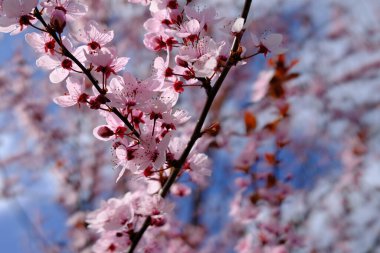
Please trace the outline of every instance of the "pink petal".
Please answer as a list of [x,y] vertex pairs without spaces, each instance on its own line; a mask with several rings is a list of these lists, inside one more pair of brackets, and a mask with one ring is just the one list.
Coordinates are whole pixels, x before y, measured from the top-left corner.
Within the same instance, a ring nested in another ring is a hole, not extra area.
[[33,32],[34,33],[29,33],[25,35],[25,39],[30,46],[35,50],[40,53],[44,53],[45,42],[40,34]]
[[262,40],[263,43],[265,47],[266,47],[270,50],[272,48],[277,47],[281,44],[283,37],[281,34],[276,33],[274,34],[270,34],[264,38]]
[[38,0],[21,0],[22,10],[23,14],[27,14],[31,12],[37,5],[38,4]]
[[115,72],[119,72],[120,70],[124,69],[125,66],[128,62],[130,58],[124,57],[119,57],[121,58],[117,58],[115,63],[114,68]]
[[61,82],[69,75],[70,71],[61,67],[58,67],[54,69],[49,76],[51,82],[54,83],[59,83]]
[[49,70],[51,70],[59,66],[61,63],[62,62],[55,58],[53,58],[47,55],[44,55],[37,59],[36,64],[39,67]]
[[79,97],[82,93],[82,89],[81,80],[80,82],[77,78],[71,77],[69,77],[66,81],[66,86],[69,93],[72,97]]
[[11,18],[20,17],[22,12],[22,3],[18,0],[3,0],[2,7],[4,12],[8,18]]
[[74,100],[72,96],[66,95],[64,96],[60,96],[53,99],[54,103],[55,103],[60,106],[63,107],[69,107],[74,105],[78,102],[75,100]]

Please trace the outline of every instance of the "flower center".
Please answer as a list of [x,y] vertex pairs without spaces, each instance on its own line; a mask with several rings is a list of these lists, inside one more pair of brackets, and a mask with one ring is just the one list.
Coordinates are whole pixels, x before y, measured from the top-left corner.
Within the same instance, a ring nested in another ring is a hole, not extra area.
[[87,44],[88,46],[89,47],[93,50],[100,49],[101,48],[100,44],[94,41],[91,42]]
[[68,59],[64,59],[61,64],[61,65],[64,69],[71,70],[72,66],[72,61]]

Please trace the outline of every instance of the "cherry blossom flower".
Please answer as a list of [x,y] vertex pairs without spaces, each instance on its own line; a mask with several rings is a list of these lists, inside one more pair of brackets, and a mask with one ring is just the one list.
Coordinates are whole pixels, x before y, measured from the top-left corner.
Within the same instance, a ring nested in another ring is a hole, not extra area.
[[14,35],[20,33],[23,29],[29,25],[37,22],[37,20],[30,14],[37,5],[39,0],[2,0],[1,6],[2,12],[0,18],[0,32],[7,33]]
[[64,11],[60,9],[55,9],[51,14],[50,20],[50,24],[51,26],[57,33],[62,34],[63,31],[66,25],[66,16]]
[[174,45],[178,44],[178,41],[172,36],[167,35],[162,33],[156,33],[152,32],[154,33],[148,33],[144,35],[144,45],[149,49],[153,51],[160,51],[166,49],[172,50],[170,49],[172,49]]
[[161,88],[164,84],[166,79],[169,78],[173,79],[174,78],[173,69],[169,67],[169,53],[165,61],[162,57],[156,57],[154,61],[154,67],[156,71],[155,75],[155,79],[159,81],[161,85]]
[[183,184],[177,183],[171,187],[171,193],[174,195],[181,197],[187,196],[191,194],[191,188]]
[[165,9],[168,11],[175,11],[179,6],[177,0],[153,0],[151,3],[150,7],[150,11],[153,13],[154,13],[161,10]]
[[115,51],[107,48],[101,48],[97,53],[91,54],[85,53],[85,55],[88,61],[98,67],[94,71],[102,73],[105,77],[107,79],[109,78],[111,74],[115,74],[122,70],[128,62],[130,58],[124,57],[117,57]]
[[[72,60],[67,57],[54,54],[56,55],[44,55],[37,59],[36,64],[37,66],[47,70],[52,70],[49,76],[51,83],[59,83],[66,79],[69,75],[72,70],[78,71],[78,69],[75,69],[75,64]],[[76,59],[83,63],[85,62],[84,51],[84,47],[79,47],[72,53]],[[65,43],[65,39],[64,42],[69,51],[72,51],[72,47],[70,42]]]
[[76,104],[80,105],[80,103],[86,103],[89,96],[85,93],[84,92],[84,79],[79,80],[79,79],[73,77],[69,77],[66,81],[66,86],[69,93],[68,95],[61,96],[54,98],[54,102],[59,105],[63,107],[67,107],[72,106]]
[[193,68],[197,77],[209,77],[213,75],[217,66],[218,62],[217,60],[221,51],[225,44],[224,42],[217,43],[211,38],[206,36],[198,41],[197,45],[193,46],[192,45],[184,46],[180,48],[179,57],[183,60],[188,61],[186,62],[192,63]]
[[273,56],[284,53],[288,50],[282,47],[281,46],[281,42],[282,44],[283,37],[281,34],[277,33],[272,33],[270,34],[262,36],[259,40],[255,35],[251,34],[252,39],[255,46],[258,47],[258,52],[264,54],[265,57],[270,52]]
[[191,118],[187,112],[183,110],[172,110],[162,114],[162,124],[161,126],[162,128],[173,129],[175,130],[177,126],[178,126],[185,123],[186,122]]
[[109,105],[119,108],[124,108],[128,109],[133,108],[141,109],[147,101],[153,97],[158,93],[153,90],[159,85],[157,81],[149,79],[139,82],[133,75],[125,71],[122,78],[118,77],[112,78],[110,82],[110,90],[113,94],[109,94],[113,97],[111,104]]
[[169,13],[165,10],[161,10],[154,13],[152,13],[152,18],[150,18],[146,21],[144,23],[144,28],[150,33],[163,34],[166,30],[167,26],[172,24]]
[[53,11],[56,10],[60,10],[64,12],[66,16],[67,20],[72,21],[86,14],[88,10],[88,6],[75,0],[53,0],[51,1],[45,1],[40,4],[45,8],[47,13],[52,16]]
[[118,117],[115,115],[111,113],[106,113],[105,117],[107,122],[107,125],[102,125],[95,128],[94,128],[93,132],[94,136],[100,140],[104,141],[108,141],[117,138],[124,138],[127,131],[127,129],[124,125],[123,121]]
[[93,253],[122,253],[130,246],[131,242],[130,237],[129,239],[129,234],[122,232],[116,232],[109,231],[102,233],[101,237],[98,239],[92,248]]
[[94,21],[91,22],[90,22],[84,27],[84,31],[80,31],[76,38],[79,41],[87,44],[89,51],[97,51],[106,45],[110,42],[111,42],[114,37],[114,32],[112,31],[108,31],[100,26],[99,24]]
[[135,157],[134,152],[137,150],[136,143],[132,143],[129,147],[127,142],[126,144],[124,139],[121,141],[117,143],[117,147],[115,148],[115,152],[117,160],[117,164],[114,169],[121,167],[121,169],[116,180],[117,183],[120,180],[127,170],[133,173],[134,174],[141,174],[141,172],[136,164],[133,160]]
[[273,70],[270,70],[266,71],[261,71],[255,83],[254,84],[253,89],[252,100],[253,102],[257,102],[261,100],[266,96],[268,91],[269,85],[270,80],[272,79],[274,75],[274,71]]
[[46,53],[50,55],[54,55],[56,50],[58,50],[58,46],[55,40],[47,33],[43,33],[43,34],[32,32],[34,33],[28,33],[24,36],[27,42],[36,52],[41,53],[41,54]]
[[167,134],[160,142],[156,143],[156,138],[149,133],[141,137],[141,147],[135,152],[136,160],[136,164],[138,164],[139,168],[143,170],[150,166],[151,166],[155,169],[159,169],[163,166],[166,161],[166,150],[168,146],[173,134],[171,132]]
[[196,40],[200,31],[201,28],[199,23],[198,20],[194,19],[188,21],[183,23],[180,28],[179,31],[175,32],[176,36],[180,37],[181,38],[185,38],[192,42]]
[[171,203],[164,199],[159,195],[158,194],[152,195],[148,195],[144,193],[143,194],[140,192],[138,192],[134,194],[134,198],[132,201],[132,205],[135,211],[135,214],[137,214],[145,216],[151,216],[153,220],[161,217],[166,214],[167,214],[172,211],[174,207]]
[[210,169],[211,163],[207,155],[201,153],[197,153],[193,155],[192,155],[185,164],[184,168],[189,174],[192,180],[196,183],[202,186],[208,185],[207,184],[207,178],[211,175],[211,171]]
[[200,27],[206,31],[208,30],[208,27],[215,25],[220,19],[217,18],[217,14],[215,8],[205,8],[201,10],[193,8],[189,6],[185,6],[184,8],[186,16],[190,19],[195,19],[199,21]]
[[134,215],[134,209],[131,203],[132,195],[131,193],[127,193],[122,199],[112,198],[102,203],[101,207],[95,211],[89,214],[87,219],[90,228],[100,233],[104,231],[119,231],[125,228],[130,230],[133,223]]

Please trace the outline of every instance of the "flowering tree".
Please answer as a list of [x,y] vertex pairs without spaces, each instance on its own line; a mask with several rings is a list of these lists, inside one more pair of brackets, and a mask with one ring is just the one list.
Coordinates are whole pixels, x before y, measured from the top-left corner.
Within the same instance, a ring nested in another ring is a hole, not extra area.
[[[380,247],[380,226],[376,218],[378,181],[378,134],[377,123],[379,97],[374,95],[378,89],[378,38],[368,41],[349,41],[350,36],[360,38],[380,30],[364,22],[357,26],[347,25],[353,3],[324,0],[317,4],[332,16],[327,28],[317,29],[325,21],[316,12],[315,3],[305,0],[287,4],[280,0],[258,1],[251,19],[251,1],[246,0],[232,7],[229,0],[215,8],[200,1],[152,0],[100,1],[49,0],[1,0],[0,5],[0,32],[16,35],[25,31],[25,39],[34,52],[37,67],[47,71],[49,83],[61,84],[61,90],[46,82],[34,83],[30,65],[18,54],[2,73],[2,93],[5,98],[4,111],[20,117],[20,132],[26,128],[28,143],[19,152],[2,159],[3,183],[3,196],[11,198],[19,194],[17,187],[23,182],[9,170],[9,163],[27,167],[31,153],[42,167],[49,166],[59,187],[57,200],[68,216],[67,243],[54,243],[36,226],[35,231],[41,241],[42,249],[47,252],[242,252],[376,252]],[[64,108],[51,110],[50,97],[55,104]],[[380,7],[375,0],[367,4],[375,9]],[[316,182],[316,175],[330,175],[322,179]],[[110,16],[111,10],[117,13],[114,21]],[[268,62],[269,68],[264,71],[264,60]],[[288,41],[286,50],[282,33]],[[5,131],[14,131],[5,125]],[[31,152],[30,145],[38,147]],[[295,27],[300,31],[293,35]],[[273,32],[263,31],[269,27]]]

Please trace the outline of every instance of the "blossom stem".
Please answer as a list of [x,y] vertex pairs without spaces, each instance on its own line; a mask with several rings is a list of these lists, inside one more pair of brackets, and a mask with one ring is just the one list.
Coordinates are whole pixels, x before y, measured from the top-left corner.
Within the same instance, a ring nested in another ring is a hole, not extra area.
[[[226,77],[230,70],[235,64],[235,56],[239,48],[240,42],[243,35],[243,31],[235,36],[227,63],[211,90],[198,121],[195,127],[191,137],[185,149],[178,160],[175,163],[171,173],[169,177],[165,183],[159,194],[163,198],[165,198],[169,192],[171,187],[176,180],[191,150],[196,142],[202,135],[202,128],[210,109],[217,94]],[[148,216],[139,231],[135,233],[132,239],[132,243],[127,253],[133,253],[143,235],[147,229],[150,225],[151,221],[151,217]],[[246,22],[251,5],[252,0],[245,0],[245,2],[241,16],[244,20]]]
[[42,32],[48,33],[47,32],[47,31],[36,26],[32,24],[29,24],[30,26]]
[[245,60],[251,58],[260,54],[262,53],[259,51],[251,55],[244,57],[241,58],[241,60]]

